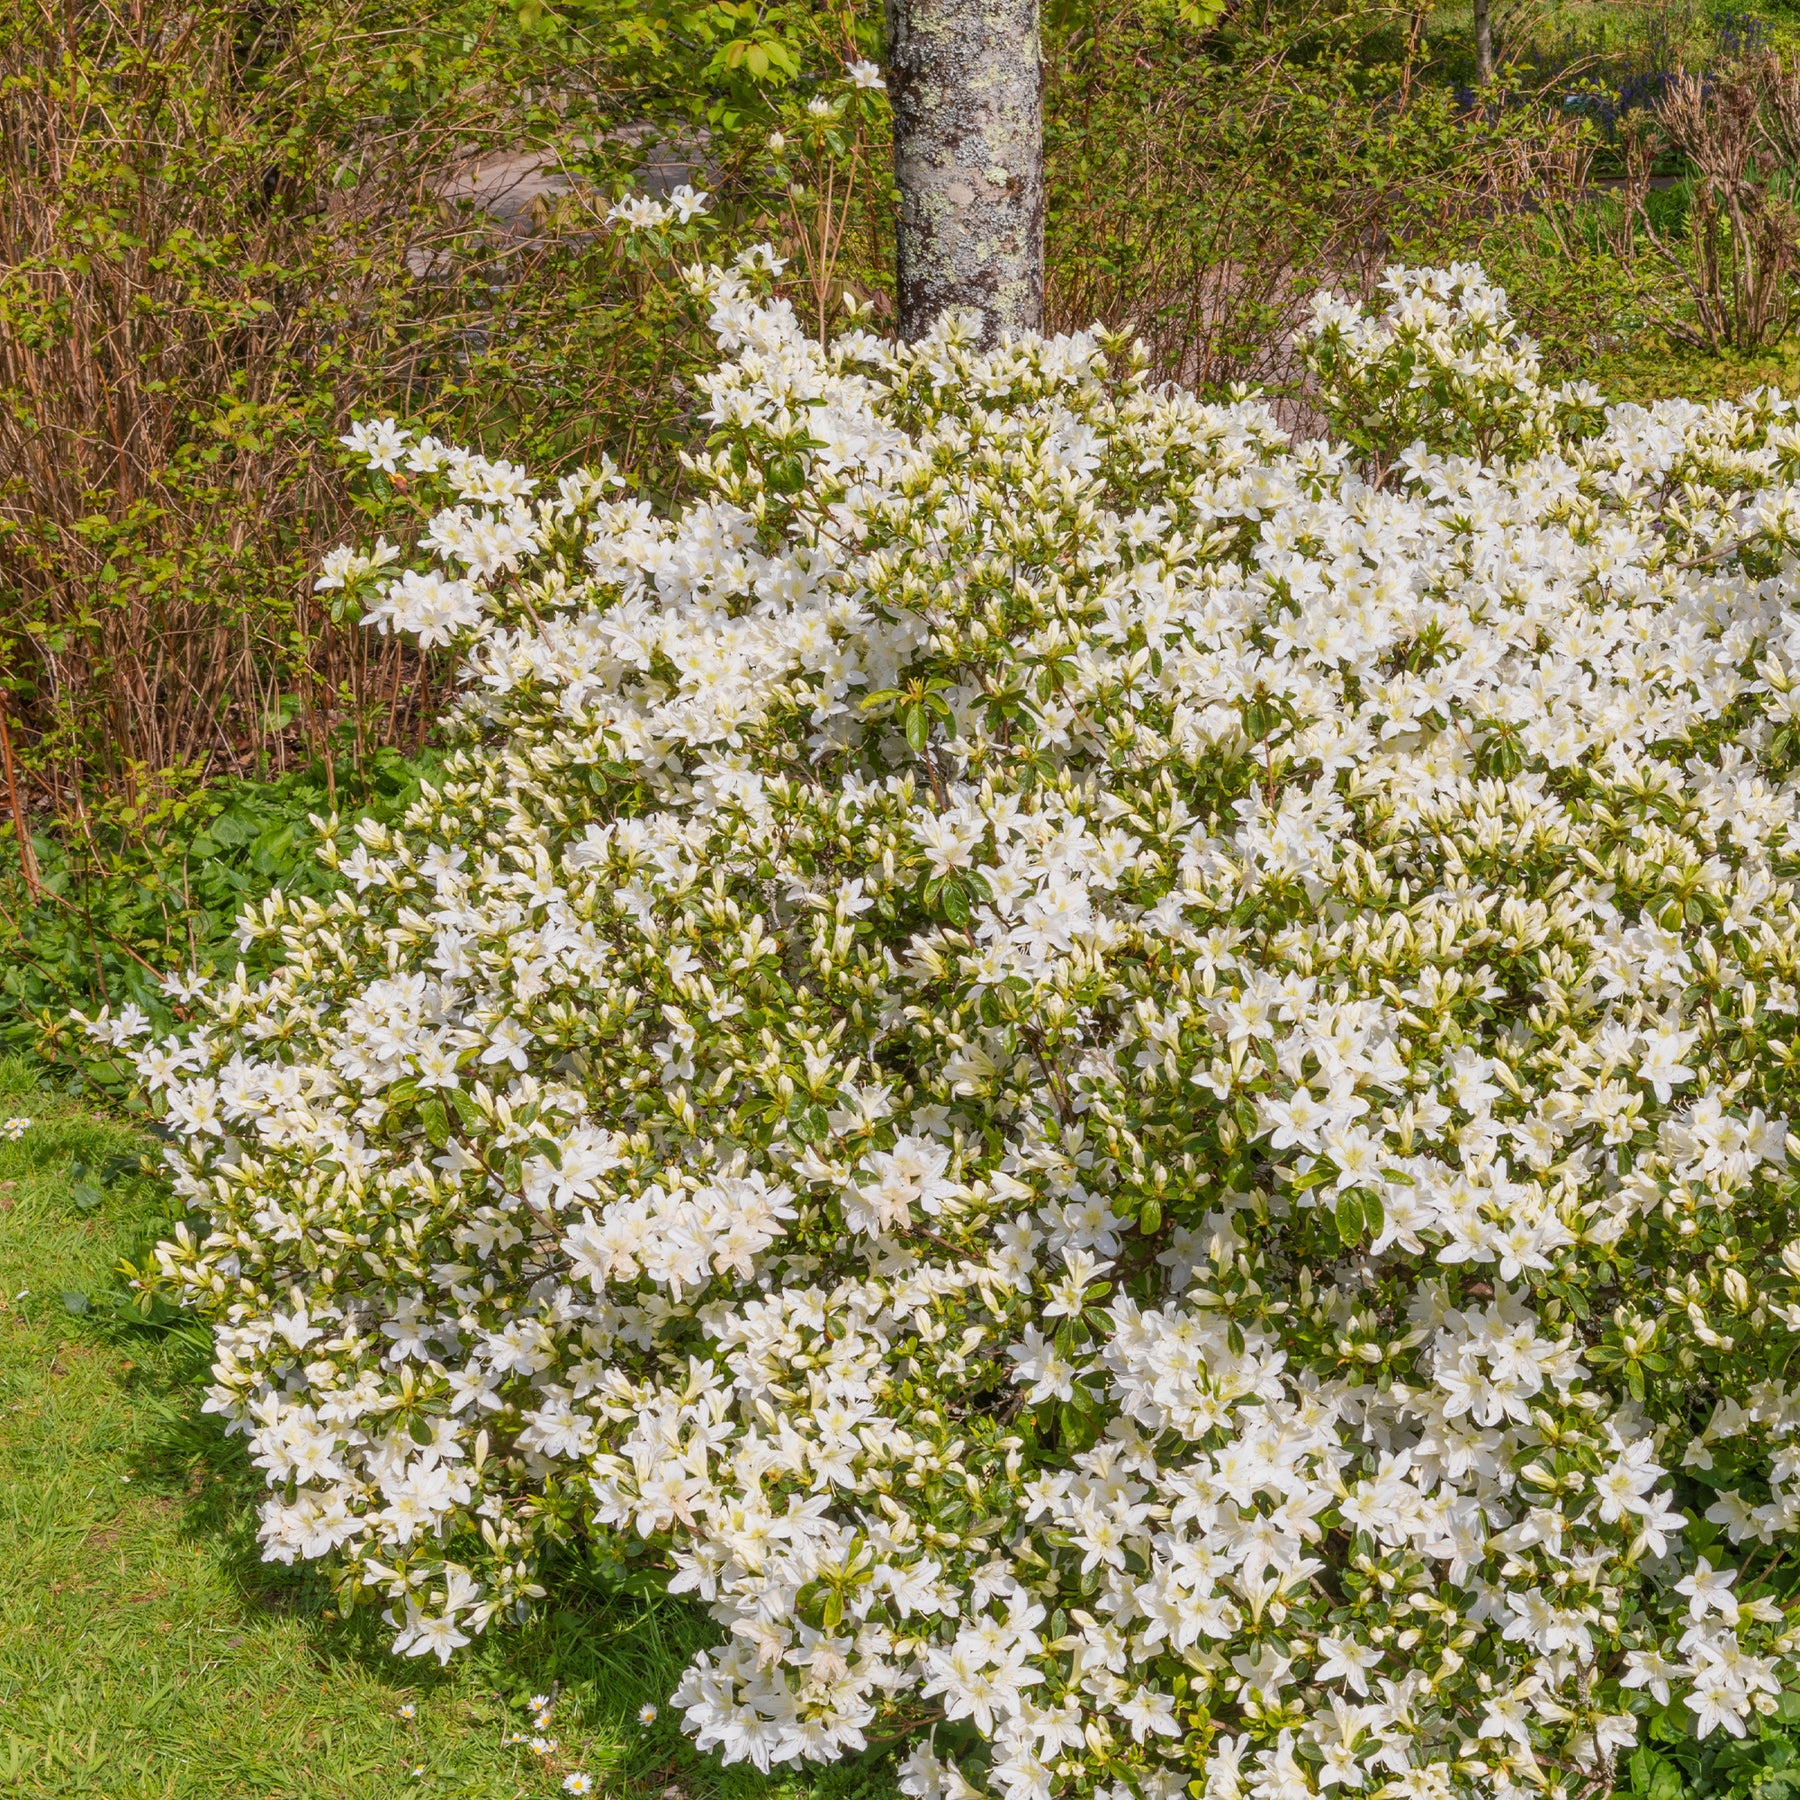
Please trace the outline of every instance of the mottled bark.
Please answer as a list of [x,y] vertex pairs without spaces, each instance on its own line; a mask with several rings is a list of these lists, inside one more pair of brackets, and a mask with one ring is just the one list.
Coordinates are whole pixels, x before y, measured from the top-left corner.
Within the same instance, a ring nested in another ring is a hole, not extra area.
[[1042,322],[1043,272],[1042,124],[1038,0],[888,0],[890,86],[894,110],[896,176],[900,194],[897,270],[900,333],[907,340],[923,335],[947,307],[979,309],[983,342],[992,345],[1004,331],[1037,330]]
[[1495,74],[1490,6],[1490,0],[1473,0],[1477,80],[1479,86],[1485,87],[1491,83]]

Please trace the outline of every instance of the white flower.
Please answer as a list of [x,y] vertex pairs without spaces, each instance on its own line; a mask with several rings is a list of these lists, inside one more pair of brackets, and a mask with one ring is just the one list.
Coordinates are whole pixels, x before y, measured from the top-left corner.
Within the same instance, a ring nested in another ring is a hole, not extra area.
[[435,571],[406,571],[390,584],[381,597],[366,610],[362,623],[375,626],[384,636],[390,631],[414,634],[421,646],[427,648],[449,643],[459,633],[479,624],[482,616],[481,593],[471,582],[444,578]]
[[1717,1612],[1728,1625],[1737,1622],[1739,1603],[1729,1590],[1737,1575],[1737,1570],[1716,1570],[1705,1556],[1700,1556],[1693,1571],[1675,1584],[1675,1591],[1688,1596],[1688,1616],[1695,1621],[1703,1620],[1711,1613]]
[[1709,1672],[1698,1679],[1685,1701],[1695,1715],[1697,1735],[1704,1738],[1721,1725],[1730,1736],[1743,1737],[1746,1731],[1744,1719],[1748,1709],[1742,1696],[1734,1691],[1729,1681],[1722,1673]]
[[609,221],[620,223],[633,230],[652,228],[666,222],[670,215],[669,210],[650,195],[640,193],[631,195],[615,203],[609,210],[606,216]]
[[1670,1696],[1670,1681],[1682,1675],[1682,1666],[1655,1652],[1631,1651],[1627,1657],[1627,1672],[1621,1679],[1621,1685],[1629,1689],[1646,1688],[1659,1704],[1668,1705]]
[[[173,984],[173,1027],[126,1007],[82,1022],[92,1042],[133,1060],[182,1211],[144,1282],[206,1318],[215,1354],[204,1405],[247,1441],[267,1557],[330,1561],[344,1593],[379,1594],[399,1653],[444,1657],[538,1603],[577,1539],[604,1578],[644,1571],[719,1623],[671,1700],[699,1747],[764,1771],[861,1755],[938,1704],[985,1744],[966,1759],[919,1742],[900,1765],[912,1800],[1299,1800],[1316,1788],[1432,1800],[1544,1766],[1601,1773],[1635,1737],[1610,1683],[1736,1737],[1800,1674],[1782,1605],[1751,1578],[1800,1531],[1800,1250],[1788,1215],[1790,1122],[1800,1105],[1800,791],[1790,766],[1800,642],[1789,560],[1800,507],[1800,412],[1783,398],[1615,407],[1551,386],[1480,269],[1390,270],[1376,312],[1322,295],[1305,336],[1318,404],[1369,446],[1291,441],[1262,399],[1214,403],[1145,381],[1130,344],[1099,330],[981,350],[962,316],[905,345],[859,331],[822,346],[786,301],[756,298],[780,263],[765,247],[684,277],[719,341],[685,505],[662,512],[606,466],[542,483],[516,464],[369,425],[356,446],[449,490],[413,553],[334,551],[318,579],[358,592],[375,627],[454,650],[445,760],[399,818],[322,825],[331,892],[260,895],[238,921],[247,966]],[[1701,1557],[1670,1471],[1714,1471]],[[696,216],[692,191],[614,209],[628,229]],[[549,1696],[528,1717],[548,1757]]]
[[398,547],[387,542],[385,538],[378,538],[374,551],[367,553],[359,552],[349,546],[340,546],[322,559],[320,576],[314,583],[315,591],[322,592],[344,588],[361,577],[398,559],[401,553]]
[[1320,1659],[1317,1674],[1321,1681],[1343,1681],[1356,1694],[1366,1696],[1369,1692],[1367,1681],[1368,1672],[1379,1664],[1382,1658],[1381,1649],[1327,1634],[1317,1640]]
[[846,77],[854,88],[878,91],[884,90],[886,85],[878,65],[865,59],[848,63],[845,71]]
[[1681,1062],[1701,1034],[1696,1030],[1685,1031],[1664,1029],[1644,1032],[1644,1055],[1638,1066],[1639,1078],[1652,1087],[1660,1104],[1668,1104],[1673,1085],[1693,1080],[1695,1070]]
[[393,1645],[395,1653],[416,1656],[436,1654],[441,1663],[447,1663],[454,1650],[466,1645],[470,1640],[467,1634],[457,1629],[456,1623],[449,1617],[431,1618],[422,1615],[414,1603],[408,1601],[405,1621]]
[[526,1068],[528,1059],[526,1054],[531,1041],[531,1034],[512,1018],[502,1018],[492,1028],[480,1058],[482,1064],[504,1063],[522,1071]]
[[339,442],[342,446],[364,459],[372,469],[394,473],[399,458],[406,448],[409,434],[391,417],[383,420],[358,422]]

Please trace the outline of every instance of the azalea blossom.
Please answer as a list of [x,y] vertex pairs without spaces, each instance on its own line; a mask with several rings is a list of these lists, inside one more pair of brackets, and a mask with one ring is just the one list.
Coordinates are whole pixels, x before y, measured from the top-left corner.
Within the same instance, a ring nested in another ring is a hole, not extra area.
[[[186,1210],[146,1280],[209,1320],[216,1354],[207,1399],[264,1474],[263,1553],[322,1564],[348,1604],[375,1595],[401,1655],[447,1657],[536,1605],[567,1546],[706,1609],[720,1630],[670,1697],[699,1746],[761,1769],[854,1756],[937,1714],[900,1764],[913,1800],[1243,1800],[1586,1792],[1666,1705],[1706,1736],[1745,1736],[1798,1674],[1792,1602],[1758,1573],[1800,1528],[1800,1249],[1788,1213],[1800,1006],[1800,413],[1784,398],[1609,407],[1589,388],[1553,385],[1479,269],[1391,270],[1376,310],[1322,296],[1306,335],[1327,438],[1295,442],[1261,398],[1214,403],[1148,380],[1132,344],[1101,329],[980,350],[962,318],[902,346],[857,327],[823,346],[768,289],[768,251],[694,277],[719,344],[685,506],[660,511],[607,466],[548,483],[384,421],[351,434],[370,469],[405,468],[430,517],[397,555],[328,563],[373,628],[452,647],[460,665],[447,759],[399,824],[324,822],[331,896],[267,895],[239,920],[245,967],[193,974],[178,1030],[102,1013],[89,1029],[134,1062]],[[1676,1471],[1711,1484],[1700,1532]],[[669,215],[643,196],[615,210],[632,227]]]

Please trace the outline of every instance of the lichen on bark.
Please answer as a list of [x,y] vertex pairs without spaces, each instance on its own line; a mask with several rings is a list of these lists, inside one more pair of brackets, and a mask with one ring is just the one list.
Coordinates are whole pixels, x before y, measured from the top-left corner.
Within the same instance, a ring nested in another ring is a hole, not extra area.
[[900,195],[897,282],[901,336],[910,340],[926,333],[946,307],[979,309],[983,344],[1042,326],[1043,220],[1041,85],[1038,0],[888,0],[889,68],[894,109],[896,177]]

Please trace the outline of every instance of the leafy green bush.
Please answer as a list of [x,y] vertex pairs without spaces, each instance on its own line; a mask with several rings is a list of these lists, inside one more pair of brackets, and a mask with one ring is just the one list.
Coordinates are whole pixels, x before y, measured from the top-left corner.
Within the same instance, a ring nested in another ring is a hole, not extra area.
[[1196,28],[1177,8],[1142,3],[1076,30],[1050,64],[1047,121],[1049,313],[1061,329],[1100,320],[1144,339],[1155,371],[1218,393],[1237,381],[1289,385],[1299,374],[1296,332],[1321,287],[1370,292],[1385,265],[1405,256],[1447,261],[1528,199],[1535,205],[1569,192],[1585,132],[1540,105],[1472,111],[1442,79],[1420,37],[1395,33],[1393,14],[1377,6],[1237,8]]
[[851,329],[830,343],[753,291],[761,256],[709,277],[720,341],[703,497],[661,516],[602,469],[555,485],[380,425],[362,443],[383,476],[404,467],[443,507],[412,553],[353,577],[385,630],[457,627],[468,670],[444,768],[394,827],[366,822],[329,852],[345,883],[326,901],[272,894],[244,924],[283,956],[267,979],[197,982],[190,1022],[151,1041],[134,1013],[94,1018],[94,1039],[135,1056],[193,1214],[139,1280],[214,1322],[210,1394],[266,1473],[265,1554],[325,1565],[344,1600],[383,1607],[397,1653],[446,1657],[544,1598],[568,1544],[705,1600],[730,1639],[693,1662],[676,1696],[701,1744],[759,1765],[835,1758],[931,1726],[902,1773],[911,1794],[1292,1800],[1346,1786],[1396,1800],[1591,1794],[1638,1748],[1728,1781],[1721,1740],[1753,1742],[1751,1786],[1788,1750],[1758,1736],[1800,1674],[1794,1344],[1800,1329],[1799,1026],[1800,419],[1792,402],[1620,409],[1546,382],[1479,268],[1395,271],[1380,316],[1322,297],[1307,332],[1336,440],[1291,443],[1261,401],[1209,405],[1146,378],[1120,338],[1030,339],[982,356],[956,319],[916,346]]
[[[659,265],[605,219],[610,200],[663,151],[692,158],[727,238],[785,236],[813,293],[879,282],[884,140],[878,89],[822,120],[807,103],[877,42],[855,8],[697,6],[604,0],[563,8],[318,0],[261,11],[210,0],[181,12],[31,2],[0,19],[0,84],[10,127],[0,138],[0,684],[37,800],[73,817],[76,796],[154,793],[168,771],[203,764],[220,774],[314,762],[345,731],[358,757],[379,744],[415,749],[441,698],[433,661],[392,641],[373,645],[312,588],[315,565],[355,514],[331,444],[358,414],[380,410],[555,470],[606,452],[654,492],[678,487],[701,340],[685,294]],[[564,197],[508,230],[467,198],[469,172],[493,151],[541,158],[568,177]]]

